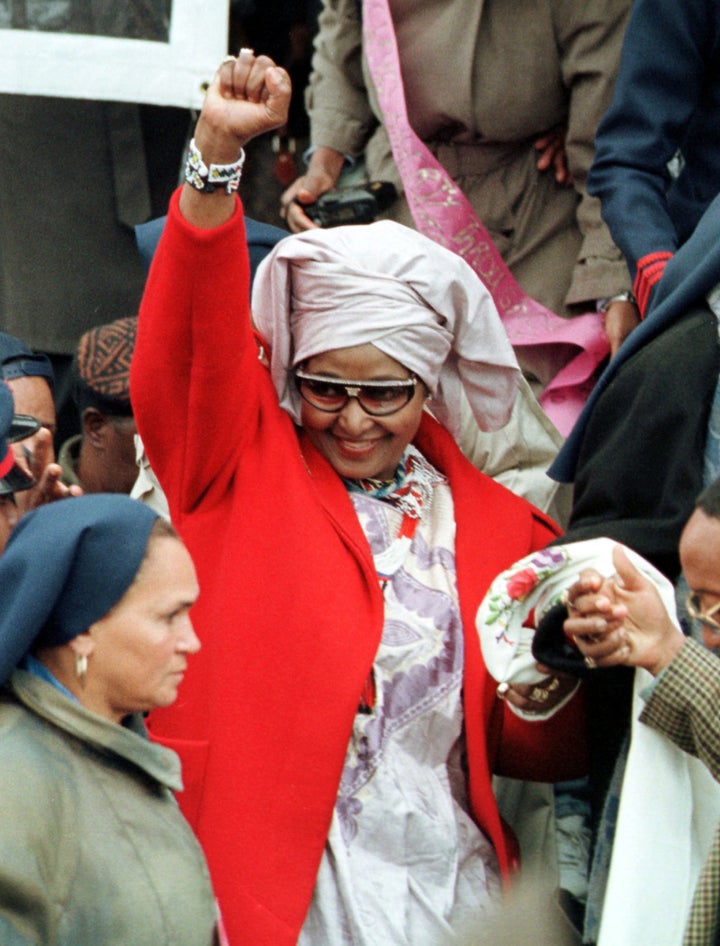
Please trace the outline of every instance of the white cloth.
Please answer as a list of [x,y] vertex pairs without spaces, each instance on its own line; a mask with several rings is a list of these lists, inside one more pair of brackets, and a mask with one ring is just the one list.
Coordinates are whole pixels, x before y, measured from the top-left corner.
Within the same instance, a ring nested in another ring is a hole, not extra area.
[[311,230],[282,239],[258,267],[253,286],[252,305],[254,323],[271,348],[271,374],[283,408],[299,423],[301,403],[288,369],[315,354],[369,342],[419,376],[433,393],[428,407],[455,438],[459,438],[461,391],[465,393],[481,430],[500,429],[510,416],[520,375],[518,364],[492,299],[473,271],[460,257],[413,230],[388,220],[372,224]]
[[[527,556],[499,575],[492,584],[478,610],[476,624],[480,637],[482,652],[488,671],[498,682],[517,683],[537,683],[548,675],[538,671],[531,649],[535,629],[545,613],[559,601],[563,591],[576,581],[583,569],[594,568],[606,577],[614,574],[612,551],[617,543],[610,539],[601,538],[549,547]],[[631,561],[657,588],[668,611],[675,615],[673,586],[658,570],[631,549],[622,546]],[[557,712],[571,698],[572,693],[547,713],[538,712],[526,713],[509,703],[510,709],[517,715],[529,720],[539,720]],[[526,625],[531,612],[535,612],[533,626]]]
[[170,517],[167,499],[148,461],[141,438],[135,433],[134,438],[136,464],[138,468],[138,475],[130,494],[131,498],[137,499],[147,505],[169,523]]
[[644,705],[640,694],[653,679],[647,671],[638,668],[635,674],[630,745],[622,787],[614,842],[597,946],[682,946],[687,918],[697,881],[720,820],[720,786],[700,760],[685,753],[660,733],[637,721]]

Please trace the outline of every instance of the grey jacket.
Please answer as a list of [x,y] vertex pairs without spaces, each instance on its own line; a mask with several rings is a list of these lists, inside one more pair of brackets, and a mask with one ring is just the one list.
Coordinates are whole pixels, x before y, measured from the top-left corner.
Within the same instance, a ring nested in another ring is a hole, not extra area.
[[204,858],[196,839],[180,813],[171,791],[181,788],[179,761],[174,753],[147,740],[141,718],[131,720],[131,728],[118,726],[81,707],[44,681],[18,669],[0,695],[0,944],[11,946],[40,943],[55,946],[209,946],[213,942],[216,907]]

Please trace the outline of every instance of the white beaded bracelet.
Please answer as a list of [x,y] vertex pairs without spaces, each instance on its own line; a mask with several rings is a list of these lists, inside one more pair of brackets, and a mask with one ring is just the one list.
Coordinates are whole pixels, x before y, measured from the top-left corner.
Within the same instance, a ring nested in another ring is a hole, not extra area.
[[213,193],[219,188],[223,188],[226,194],[232,194],[237,191],[239,184],[245,159],[245,150],[241,148],[239,157],[233,164],[221,165],[212,164],[208,167],[204,162],[201,153],[197,147],[193,138],[189,145],[185,171],[185,181],[201,193]]

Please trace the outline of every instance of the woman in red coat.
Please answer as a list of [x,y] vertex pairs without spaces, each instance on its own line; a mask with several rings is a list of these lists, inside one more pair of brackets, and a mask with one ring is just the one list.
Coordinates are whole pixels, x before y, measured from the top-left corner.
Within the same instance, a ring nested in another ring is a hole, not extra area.
[[240,148],[255,135],[281,124],[290,89],[286,74],[247,49],[221,66],[208,92],[191,149],[187,183],[174,198],[143,301],[132,378],[134,412],[153,467],[166,491],[172,516],[196,562],[202,591],[193,617],[204,645],[175,707],[152,714],[152,735],[182,754],[186,789],[180,801],[205,848],[231,941],[259,944],[438,944],[491,906],[513,858],[491,789],[492,772],[549,781],[578,773],[566,746],[575,726],[572,704],[547,723],[526,723],[507,713],[483,664],[474,623],[476,610],[492,578],[557,534],[551,521],[468,464],[452,438],[462,388],[483,428],[502,426],[512,407],[518,368],[488,295],[463,261],[425,238],[394,224],[311,232],[281,242],[257,274],[252,310],[263,341],[258,347],[247,308],[248,269],[241,207],[236,194]]

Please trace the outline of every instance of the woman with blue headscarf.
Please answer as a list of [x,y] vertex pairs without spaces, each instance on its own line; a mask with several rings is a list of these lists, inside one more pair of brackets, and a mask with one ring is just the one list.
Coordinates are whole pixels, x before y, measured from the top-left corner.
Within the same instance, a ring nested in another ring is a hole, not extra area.
[[188,613],[199,592],[191,557],[170,526],[142,504],[123,496],[100,494],[48,505],[21,517],[0,560],[0,849],[0,941],[7,946],[42,942],[59,946],[132,944],[136,946],[209,946],[217,942],[215,901],[203,855],[172,794],[181,787],[178,757],[147,739],[141,714],[174,701],[189,659],[200,647]]

